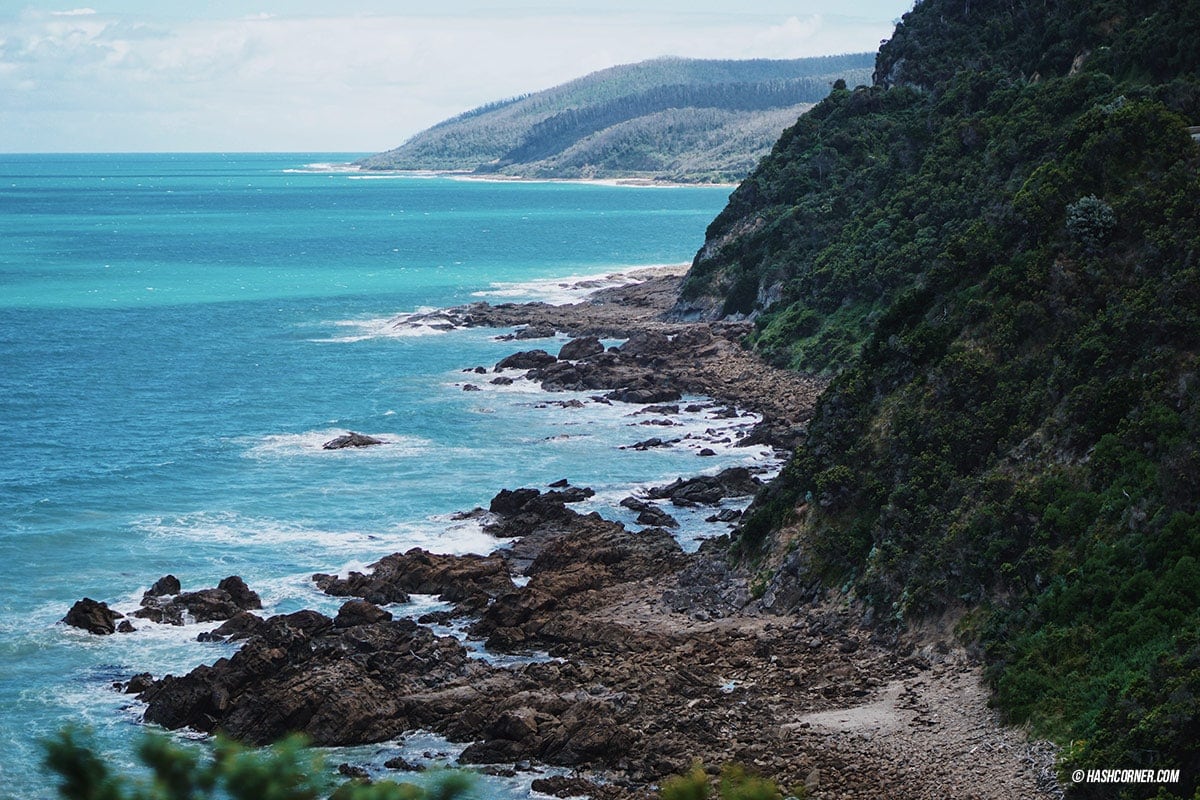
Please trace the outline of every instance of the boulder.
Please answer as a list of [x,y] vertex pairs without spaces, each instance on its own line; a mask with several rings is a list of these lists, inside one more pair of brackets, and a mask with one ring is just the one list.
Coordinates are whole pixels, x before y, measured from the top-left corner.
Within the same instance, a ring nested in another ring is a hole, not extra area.
[[671,350],[671,341],[665,334],[649,331],[636,331],[628,340],[617,348],[620,353],[641,359],[662,356]]
[[203,589],[193,592],[180,592],[172,596],[156,596],[146,593],[141,600],[142,607],[134,612],[133,616],[150,620],[157,623],[184,625],[185,615],[189,615],[197,622],[228,620],[244,611],[263,608],[258,594],[250,589],[240,576],[229,576],[221,581],[216,588]]
[[562,347],[558,355],[558,360],[569,361],[575,361],[605,352],[605,347],[597,337],[582,337],[568,341]]
[[97,635],[109,635],[117,632],[116,620],[122,619],[124,615],[109,608],[106,603],[95,601],[90,598],[85,597],[74,604],[61,621],[68,625],[86,630],[90,633]]
[[[443,601],[483,605],[491,599],[516,589],[509,575],[507,564],[501,556],[457,555],[432,554],[420,548],[412,548],[406,552],[389,555],[372,565],[371,575],[352,571],[347,578],[321,574],[312,576],[319,589],[333,596],[362,598],[370,604],[380,605],[397,602],[407,602],[409,593],[438,595]],[[371,613],[362,607],[346,609],[346,621]]]
[[537,349],[515,353],[499,361],[495,366],[494,371],[499,371],[509,369],[536,369],[547,366],[556,362],[557,358],[544,350]]
[[555,326],[535,324],[526,326],[514,332],[514,339],[519,340],[525,340],[543,338],[552,338],[556,336]]
[[196,640],[204,642],[213,642],[245,639],[257,632],[264,622],[262,618],[247,611],[240,611],[226,621],[220,626],[212,631],[199,634]]
[[335,627],[343,628],[388,621],[394,617],[391,613],[367,601],[355,599],[348,601],[341,606],[334,621]]
[[714,505],[727,497],[754,495],[762,485],[761,481],[752,475],[749,469],[742,467],[730,467],[713,476],[699,476],[687,479],[681,478],[666,486],[650,488],[647,493],[651,499],[669,499],[673,504],[681,506]]
[[500,514],[506,516],[512,516],[520,513],[522,509],[541,494],[539,490],[531,488],[519,488],[515,490],[502,489],[490,502],[489,509],[492,513]]
[[651,404],[678,401],[682,395],[678,390],[669,386],[660,386],[658,387],[624,388],[611,391],[604,395],[606,399],[635,404]]
[[168,574],[159,579],[144,593],[143,598],[152,597],[160,597],[166,595],[177,595],[181,590],[181,585],[179,580],[174,575]]
[[668,528],[675,528],[679,527],[678,521],[669,514],[656,506],[648,505],[648,507],[640,511],[636,519],[638,524],[646,526],[654,526]]
[[218,584],[217,588],[226,592],[230,595],[230,599],[241,609],[245,610],[262,609],[262,604],[259,595],[250,589],[241,577],[234,575],[222,579]]

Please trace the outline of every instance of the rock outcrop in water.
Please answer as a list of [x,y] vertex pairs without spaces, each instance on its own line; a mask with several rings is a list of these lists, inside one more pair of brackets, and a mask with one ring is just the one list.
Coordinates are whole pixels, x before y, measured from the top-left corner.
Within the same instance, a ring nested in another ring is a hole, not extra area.
[[[562,489],[557,491],[517,490],[498,496],[493,527],[507,532],[519,524],[528,534],[508,553],[490,556],[435,556],[417,548],[377,562],[371,574],[351,573],[350,577],[314,576],[322,590],[341,596],[362,596],[343,605],[335,620],[310,611],[272,617],[252,630],[238,654],[180,677],[166,676],[143,692],[147,720],[169,728],[220,729],[246,742],[265,743],[291,731],[303,731],[317,744],[353,744],[385,740],[415,727],[433,730],[459,740],[475,741],[462,756],[464,761],[482,763],[532,758],[555,764],[610,763],[626,754],[634,733],[627,727],[630,709],[624,695],[577,691],[579,678],[569,665],[538,663],[502,670],[470,657],[457,639],[439,636],[407,619],[396,620],[377,603],[404,602],[408,592],[439,593],[446,599],[483,611],[471,633],[505,649],[554,646],[595,640],[596,630],[589,612],[605,603],[599,591],[677,569],[685,559],[676,542],[662,530],[633,533],[596,515],[580,515],[565,506]],[[518,589],[509,575],[519,564],[529,581]],[[620,641],[622,635],[612,629],[599,631],[603,640]]]
[[351,431],[346,434],[337,437],[324,443],[321,447],[326,450],[335,450],[339,449],[364,447],[385,444],[386,440]]
[[68,625],[86,630],[90,633],[97,635],[107,635],[115,633],[117,629],[116,620],[121,619],[124,615],[109,608],[107,604],[85,597],[74,604],[61,621]]
[[250,589],[240,576],[230,576],[220,581],[217,587],[182,593],[179,581],[169,574],[158,581],[143,596],[140,607],[132,616],[160,623],[182,625],[189,616],[193,622],[203,622],[229,620],[242,612],[263,608],[258,594]]

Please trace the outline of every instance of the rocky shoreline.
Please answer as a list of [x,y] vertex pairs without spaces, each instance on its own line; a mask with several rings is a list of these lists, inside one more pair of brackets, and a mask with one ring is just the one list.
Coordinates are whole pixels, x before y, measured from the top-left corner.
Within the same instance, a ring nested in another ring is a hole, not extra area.
[[[121,688],[146,702],[145,720],[172,729],[221,730],[251,743],[263,743],[300,730],[321,746],[387,742],[419,728],[468,744],[459,759],[505,775],[528,763],[572,768],[572,776],[535,782],[538,792],[608,798],[652,796],[659,781],[701,759],[711,770],[733,760],[817,798],[1060,797],[1052,776],[1053,752],[1000,725],[987,708],[979,668],[952,644],[947,627],[901,632],[874,625],[849,603],[820,592],[783,614],[744,571],[730,567],[722,537],[686,554],[669,531],[668,506],[715,506],[728,497],[749,498],[761,485],[750,470],[736,468],[671,483],[621,503],[639,513],[640,530],[573,509],[591,490],[566,483],[502,490],[486,509],[469,510],[498,541],[490,556],[446,556],[415,549],[387,556],[362,573],[312,576],[317,589],[346,601],[333,618],[310,610],[263,619],[254,613],[258,596],[233,576],[213,590],[186,593],[165,578],[151,587],[137,616],[168,624],[195,606],[224,624],[202,636],[243,642],[237,653],[179,676],[137,676]],[[436,313],[450,326],[515,327],[522,343],[567,333],[567,344],[523,350],[489,368],[468,368],[472,383],[508,380],[515,369],[547,391],[595,391],[598,401],[635,404],[669,418],[685,393],[702,393],[763,416],[746,442],[791,447],[812,411],[822,381],[768,368],[739,346],[744,325],[662,322],[676,292],[678,276],[656,275],[640,284],[605,290],[572,306],[478,304]],[[545,653],[547,658],[501,666],[473,657],[461,642],[429,627],[457,623],[495,653]],[[452,607],[414,620],[396,618],[385,606],[408,601],[410,594],[434,594]],[[119,617],[93,603],[71,612],[93,633],[112,633]],[[599,337],[626,340],[606,348]]]

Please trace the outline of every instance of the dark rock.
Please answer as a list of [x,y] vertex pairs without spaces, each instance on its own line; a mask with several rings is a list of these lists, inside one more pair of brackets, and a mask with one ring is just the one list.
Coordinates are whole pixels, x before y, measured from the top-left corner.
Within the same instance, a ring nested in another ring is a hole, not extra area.
[[263,623],[263,618],[244,610],[234,615],[213,631],[202,633],[197,636],[198,641],[208,642],[244,639],[258,631]]
[[499,371],[507,369],[536,369],[547,366],[556,362],[557,358],[543,350],[538,349],[534,350],[518,352],[503,359],[496,364],[495,371]]
[[204,589],[194,592],[185,592],[176,596],[173,604],[186,610],[196,622],[204,622],[229,619],[244,609],[237,603],[233,599],[229,593],[221,589]]
[[599,388],[592,386],[581,366],[568,361],[559,361],[538,369],[532,370],[526,375],[532,380],[537,381],[543,390],[552,392],[563,391],[576,391],[588,388]]
[[247,609],[260,609],[262,605],[258,594],[251,590],[239,576],[231,576],[222,580],[216,588],[203,589],[195,592],[181,592],[173,597],[157,597],[147,594],[143,596],[141,608],[134,612],[135,617],[147,619],[162,624],[183,625],[186,615],[190,615],[196,622],[204,622],[230,619]]
[[243,610],[262,609],[262,604],[259,595],[250,589],[241,577],[234,575],[225,578],[218,583],[217,589],[227,592],[234,603]]
[[153,682],[153,678],[151,674],[147,672],[135,675],[125,684],[123,690],[125,694],[139,694],[147,689]]
[[597,337],[582,337],[566,342],[559,351],[558,358],[565,361],[573,361],[590,357],[604,352],[605,348]]
[[672,346],[670,339],[665,334],[649,331],[636,331],[628,340],[618,347],[618,351],[622,354],[640,358],[644,358],[662,355],[670,350]]
[[71,607],[62,621],[68,625],[86,630],[90,633],[98,635],[106,635],[113,634],[116,630],[116,620],[121,619],[125,616],[109,608],[106,603],[96,601],[85,597]]
[[535,739],[538,734],[538,716],[536,711],[527,707],[522,707],[517,709],[505,711],[486,728],[485,733],[491,737],[523,742]]
[[130,633],[135,632],[135,629],[131,622],[127,620],[122,620],[118,625],[116,629],[118,633]]
[[[485,604],[491,599],[511,591],[515,588],[509,576],[507,565],[501,556],[464,555],[460,556],[432,554],[418,547],[403,553],[392,554],[373,564],[371,575],[352,571],[345,579],[330,575],[319,574],[312,576],[319,589],[333,596],[362,598],[376,605],[408,601],[408,593],[435,594],[445,601]],[[354,608],[346,614],[359,613]]]
[[159,579],[144,593],[143,598],[150,597],[160,597],[166,595],[175,595],[181,592],[181,585],[179,580],[173,574],[168,574]]
[[447,709],[435,699],[411,700],[435,685],[469,684],[476,674],[489,672],[487,667],[468,657],[464,648],[452,637],[438,637],[408,619],[336,629],[330,618],[308,611],[273,617],[232,656],[198,668],[181,677],[165,676],[140,694],[147,706],[145,720],[172,729],[186,726],[207,733],[219,728],[234,737],[255,745],[270,742],[289,732],[302,732],[317,746],[385,741],[413,728],[433,729]]
[[348,601],[341,606],[334,621],[335,627],[343,628],[386,621],[390,621],[394,617],[391,613],[367,601],[355,599]]
[[568,487],[563,489],[546,492],[543,496],[544,499],[552,502],[571,503],[581,502],[595,496],[595,491],[589,487]]
[[562,478],[546,485],[550,488],[565,488],[570,485],[569,480],[565,478]]
[[532,500],[536,498],[541,494],[539,490],[530,488],[521,488],[514,490],[503,489],[490,501],[489,510],[493,513],[509,516],[517,515]]
[[428,612],[419,616],[416,621],[422,625],[447,625],[460,615],[453,610],[441,610]]
[[555,337],[557,332],[553,326],[547,325],[528,325],[516,331],[513,338],[517,340],[525,340],[543,338],[551,338]]
[[655,507],[650,502],[631,496],[622,499],[618,504],[631,510],[640,512]]
[[710,448],[703,448],[698,452],[698,456],[705,457],[711,457],[716,455],[716,452]]
[[168,624],[180,626],[184,624],[183,616],[185,611],[184,607],[170,602],[162,602],[155,598],[143,598],[143,607],[133,612],[132,616],[139,618],[146,619],[159,624]]
[[476,366],[472,371],[476,374],[485,375],[488,371],[486,367],[482,366]]
[[322,445],[323,449],[330,450],[341,449],[353,447],[363,447],[384,444],[385,440],[352,431],[344,435],[335,438],[326,442]]
[[339,774],[354,781],[362,783],[370,783],[370,776],[368,772],[364,767],[347,763],[340,763],[337,770]]
[[655,526],[667,528],[676,528],[680,525],[677,520],[669,514],[653,505],[649,505],[641,511],[636,519],[638,524],[648,526]]
[[466,384],[462,387],[464,392],[476,392],[481,391],[480,387],[476,385],[472,384]]
[[677,389],[667,386],[659,387],[631,388],[624,388],[612,391],[605,395],[606,399],[635,404],[647,404],[668,402],[680,399],[681,394]]
[[703,504],[712,505],[727,497],[744,496],[755,494],[761,486],[761,482],[744,467],[730,467],[713,476],[699,476],[685,480],[681,478],[666,486],[652,488],[646,493],[653,499],[669,499],[674,505],[687,506]]
[[514,384],[514,379],[506,376],[497,376],[489,381],[491,384],[505,386]]
[[530,785],[532,791],[561,798],[588,796],[595,796],[601,792],[601,786],[583,778],[557,775],[544,778],[535,778]]
[[706,518],[706,522],[714,523],[719,522],[733,522],[741,518],[742,512],[735,509],[727,509],[720,510],[715,514]]
[[411,763],[399,755],[384,762],[384,766],[388,769],[409,772],[420,772],[425,770],[425,765]]
[[678,405],[650,405],[636,412],[638,414],[678,414],[680,410]]

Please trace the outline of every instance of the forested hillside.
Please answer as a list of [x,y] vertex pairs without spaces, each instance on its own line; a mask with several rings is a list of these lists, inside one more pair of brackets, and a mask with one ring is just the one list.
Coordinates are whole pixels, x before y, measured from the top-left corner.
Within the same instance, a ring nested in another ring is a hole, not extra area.
[[1073,768],[1181,768],[1178,784],[1075,784],[1072,797],[1193,797],[1200,772],[1200,148],[1187,128],[1200,122],[1200,2],[1045,3],[1016,0],[922,0],[879,51],[872,87],[835,91],[788,130],[710,227],[675,310],[680,317],[752,317],[757,325],[748,342],[775,363],[834,376],[800,448],[734,537],[734,555],[759,573],[764,602],[792,606],[823,586],[855,596],[886,624],[903,624],[952,611],[961,636],[985,655],[997,705],[1013,720],[1063,744],[1064,776]]
[[457,170],[488,174],[550,178],[594,178],[633,177],[678,181],[740,181],[768,151],[783,129],[830,91],[830,86],[839,78],[852,85],[869,82],[873,59],[869,53],[804,59],[731,61],[666,58],[606,69],[554,88],[477,108],[422,132],[395,149],[358,162],[366,169]]

